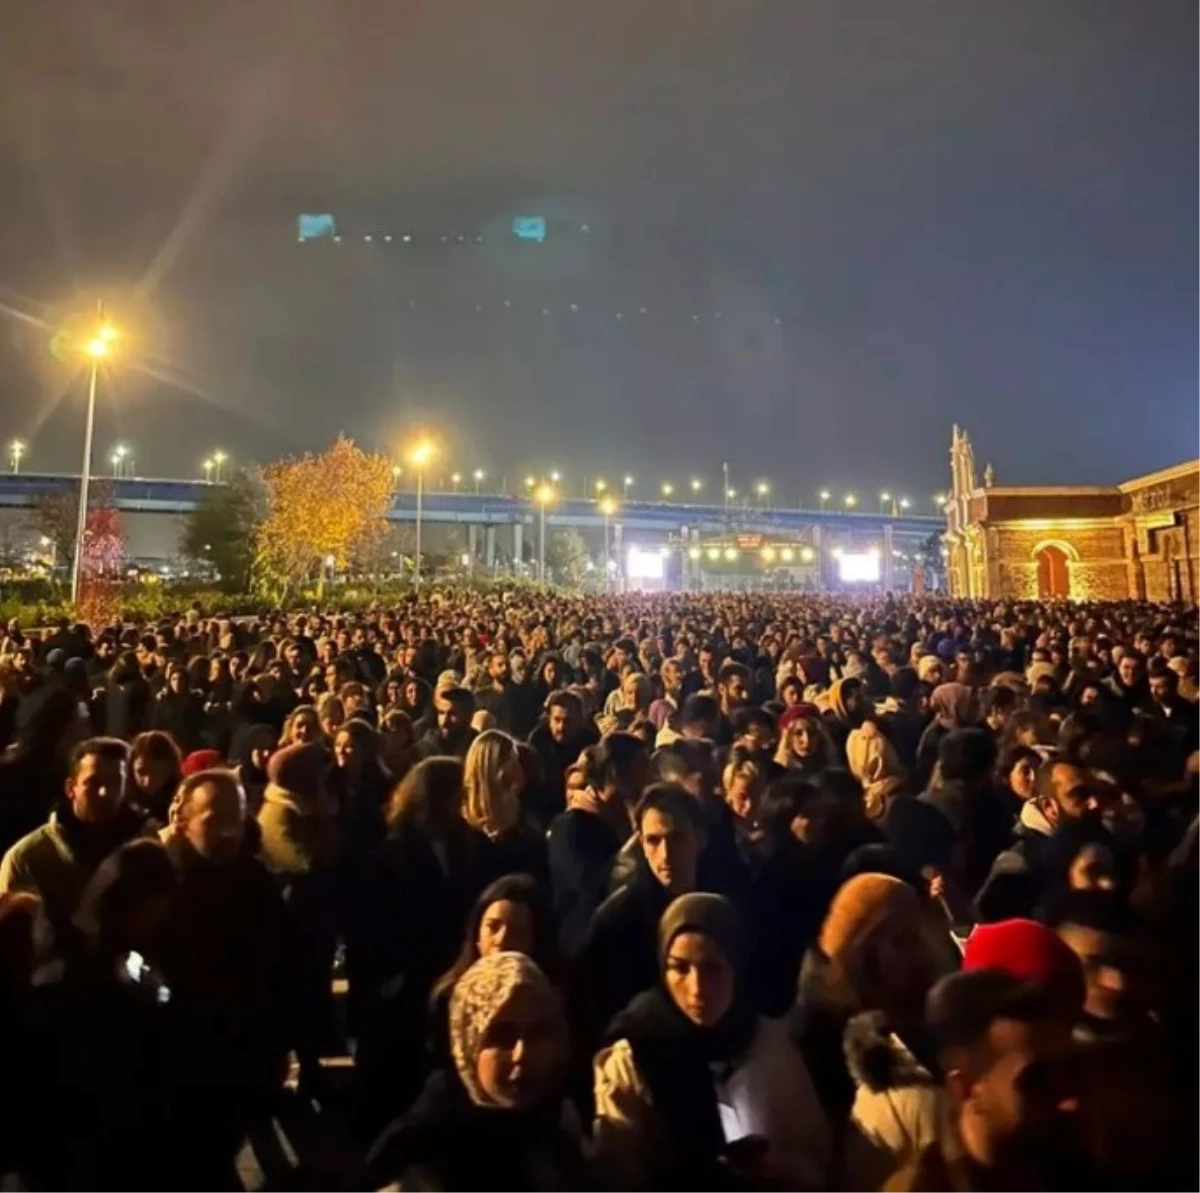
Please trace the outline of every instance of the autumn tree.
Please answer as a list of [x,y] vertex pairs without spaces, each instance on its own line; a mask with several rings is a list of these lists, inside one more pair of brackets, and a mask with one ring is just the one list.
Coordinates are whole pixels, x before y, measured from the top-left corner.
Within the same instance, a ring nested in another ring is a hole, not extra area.
[[[92,483],[89,490],[89,511],[85,531],[84,573],[89,576],[118,569],[124,557],[125,534],[110,485],[102,481]],[[71,488],[39,497],[31,512],[30,524],[32,531],[50,542],[58,566],[69,570],[72,566],[78,525],[78,491]]]
[[317,575],[323,580],[325,558],[332,558],[334,568],[343,569],[353,560],[370,555],[388,528],[385,518],[394,486],[391,461],[384,456],[364,453],[348,439],[341,437],[324,453],[283,460],[264,471],[267,512],[257,534],[258,562],[265,578],[284,588],[295,587]]
[[260,473],[244,469],[237,471],[228,484],[207,487],[196,507],[184,520],[180,542],[180,550],[188,558],[210,564],[220,575],[222,586],[231,591],[242,592],[249,590],[260,526],[265,518],[266,495]]

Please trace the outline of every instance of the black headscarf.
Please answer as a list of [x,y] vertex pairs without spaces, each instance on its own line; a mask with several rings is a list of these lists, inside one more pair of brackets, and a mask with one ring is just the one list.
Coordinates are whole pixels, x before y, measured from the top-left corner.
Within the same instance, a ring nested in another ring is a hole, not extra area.
[[663,972],[672,942],[685,931],[710,937],[735,969],[734,1004],[714,1027],[698,1027],[679,1010],[663,982],[633,999],[628,1008],[614,1019],[606,1035],[608,1042],[628,1039],[639,1070],[648,1087],[669,1144],[670,1170],[655,1188],[729,1188],[730,1178],[720,1158],[725,1146],[714,1080],[743,1058],[751,1046],[757,1025],[757,1009],[747,990],[747,931],[733,904],[722,896],[699,892],[674,899],[660,919],[658,945],[660,967]]

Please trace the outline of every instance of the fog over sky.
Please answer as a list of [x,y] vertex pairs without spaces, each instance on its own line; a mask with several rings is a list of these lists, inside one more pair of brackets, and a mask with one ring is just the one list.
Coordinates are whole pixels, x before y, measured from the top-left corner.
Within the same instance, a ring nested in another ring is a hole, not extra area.
[[[556,466],[573,477],[634,473],[642,483],[719,476],[724,459],[741,483],[768,476],[783,500],[827,486],[906,491],[925,502],[946,483],[950,423],[964,423],[1002,482],[1110,483],[1197,453],[1197,13],[1184,0],[215,0],[16,0],[0,7],[0,436],[29,439],[31,469],[76,468],[82,439],[82,385],[48,352],[52,330],[102,292],[136,333],[129,356],[105,380],[96,449],[130,441],[142,474],[189,474],[214,445],[259,460],[325,443],[340,430],[388,452],[422,420],[444,434],[451,466],[509,476]],[[298,213],[333,213],[342,241],[296,242]],[[523,214],[547,219],[544,243],[516,239],[510,223]]]

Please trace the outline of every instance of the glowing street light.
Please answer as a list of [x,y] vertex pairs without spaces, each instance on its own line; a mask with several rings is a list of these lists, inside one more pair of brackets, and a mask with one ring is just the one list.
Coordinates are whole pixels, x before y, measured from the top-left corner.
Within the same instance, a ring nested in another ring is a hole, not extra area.
[[855,494],[851,493],[844,494],[843,502],[849,508],[854,508],[857,504],[858,500]]
[[75,542],[72,562],[71,593],[72,603],[77,604],[79,599],[91,473],[97,384],[100,364],[110,356],[120,333],[105,316],[103,304],[97,304],[97,321],[91,334],[82,344],[83,353],[90,361],[83,458],[81,467]]
[[111,455],[110,460],[113,478],[117,478],[123,473],[124,467],[124,462],[128,454],[128,449],[125,445],[117,444]]
[[473,478],[475,485],[475,492],[478,496],[481,490],[481,485],[486,475],[483,469],[480,468],[476,468],[473,473]]
[[608,488],[607,482],[602,478],[600,478],[595,481],[594,486],[597,493],[602,495]]
[[939,509],[943,509],[948,502],[948,496],[944,493],[939,493],[934,496],[934,504]]
[[457,492],[462,479],[461,473],[456,472],[451,475],[452,492]]
[[885,513],[888,503],[892,501],[891,493],[884,491],[879,494],[880,508],[880,513]]
[[603,518],[604,534],[604,559],[605,581],[606,591],[611,589],[613,569],[610,565],[611,556],[610,537],[611,520],[618,508],[616,500],[610,495],[605,494],[599,498],[597,505]]
[[831,497],[831,492],[827,489],[823,489],[818,493],[819,501],[819,508],[821,511],[825,510],[827,504]]
[[911,505],[911,501],[906,497],[901,497],[898,502],[900,510],[908,510]]
[[546,507],[556,498],[555,490],[551,485],[544,483],[539,485],[535,493],[535,498],[539,505],[539,584],[545,585]]
[[526,488],[533,489],[536,484],[536,478],[532,475],[527,475],[524,479],[523,483]]
[[21,460],[26,451],[26,446],[22,440],[14,439],[10,445],[10,459],[11,471],[15,474],[19,473]]
[[727,503],[735,500],[737,496],[737,492],[736,488],[731,487],[726,489],[725,494]]
[[393,491],[398,490],[400,480],[403,474],[403,469],[401,465],[397,463],[392,465],[391,472],[393,487]]
[[228,458],[227,454],[222,450],[218,449],[213,454],[212,458],[215,465],[215,482],[221,484],[223,465],[227,462]]
[[755,489],[756,493],[764,505],[767,504],[767,499],[770,493],[770,484],[765,481],[761,481],[756,484]]
[[206,483],[212,483],[212,476],[215,466],[215,462],[211,457],[204,460],[202,464],[202,469],[204,473],[204,478]]
[[699,493],[703,487],[703,481],[698,478],[692,478],[690,482],[690,486],[693,493]]
[[670,482],[664,482],[661,487],[661,492],[664,498],[670,498],[674,492],[674,485]]
[[562,479],[561,473],[556,470],[552,470],[549,475],[550,480],[554,485],[558,485]]
[[629,491],[635,482],[633,475],[625,475],[623,482],[623,491],[625,499],[628,500]]
[[429,439],[421,439],[414,444],[408,454],[410,464],[416,469],[417,477],[415,520],[415,549],[414,582],[418,586],[421,581],[421,539],[423,504],[424,475],[426,469],[436,455],[436,447]]

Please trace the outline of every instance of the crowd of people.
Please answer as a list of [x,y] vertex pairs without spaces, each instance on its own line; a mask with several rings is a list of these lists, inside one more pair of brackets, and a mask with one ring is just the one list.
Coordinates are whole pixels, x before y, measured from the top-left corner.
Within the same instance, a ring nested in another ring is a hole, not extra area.
[[10,1098],[0,1119],[0,1173],[30,1189],[215,1189],[236,1187],[234,1160],[243,1142],[293,1096],[344,1124],[360,1150],[345,1187],[421,1189],[741,1189],[876,1190],[1193,1189],[1197,1187],[1197,628],[1195,610],[1147,605],[964,602],[935,596],[664,594],[577,597],[526,589],[429,589],[395,608],[215,618],[195,607],[156,624],[8,626],[0,641],[0,1026]]

